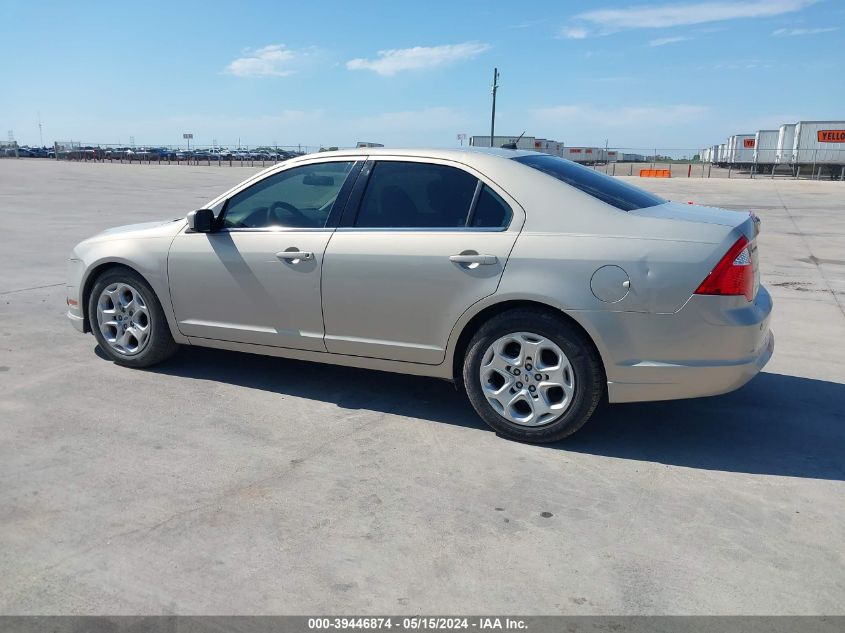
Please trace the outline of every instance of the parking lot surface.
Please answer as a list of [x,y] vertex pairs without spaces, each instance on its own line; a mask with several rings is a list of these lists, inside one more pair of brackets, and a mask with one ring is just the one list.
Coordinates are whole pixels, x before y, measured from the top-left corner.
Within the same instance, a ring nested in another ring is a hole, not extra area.
[[362,613],[675,614],[844,614],[845,601],[845,183],[823,181],[692,179],[629,180],[674,200],[752,209],[763,219],[759,246],[763,280],[774,297],[775,356],[762,374],[734,394],[700,400],[606,406],[574,438],[551,446],[522,445],[499,438],[481,422],[452,385],[441,381],[187,347],[172,361],[147,371],[119,368],[98,355],[92,335],[80,335],[65,321],[64,261],[75,242],[110,226],[183,215],[257,170],[246,168],[61,163],[33,160],[0,160],[0,220],[3,226],[0,286],[0,614],[287,614]]

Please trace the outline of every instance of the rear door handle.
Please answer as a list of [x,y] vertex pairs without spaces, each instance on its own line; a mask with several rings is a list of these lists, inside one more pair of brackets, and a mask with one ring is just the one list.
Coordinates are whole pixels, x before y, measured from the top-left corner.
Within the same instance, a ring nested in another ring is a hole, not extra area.
[[460,254],[456,255],[450,255],[449,260],[454,263],[467,264],[492,265],[496,264],[499,261],[495,255],[479,254]]
[[306,251],[282,251],[275,254],[277,258],[284,260],[292,261],[292,263],[297,263],[296,260],[301,261],[308,261],[314,259],[314,253]]

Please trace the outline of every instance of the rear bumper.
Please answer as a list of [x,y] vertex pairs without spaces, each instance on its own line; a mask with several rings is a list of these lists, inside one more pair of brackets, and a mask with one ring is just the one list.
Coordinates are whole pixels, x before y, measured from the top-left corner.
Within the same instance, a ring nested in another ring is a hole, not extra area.
[[602,355],[607,376],[609,402],[625,402],[690,398],[722,394],[739,388],[756,375],[771,358],[774,348],[774,338],[769,328],[772,305],[771,297],[762,285],[754,301],[749,303],[743,297],[693,296],[681,310],[673,314],[617,313],[593,314],[592,324],[602,344]]
[[637,365],[637,369],[641,370],[643,382],[608,382],[608,398],[611,403],[680,399],[720,395],[737,389],[744,385],[760,372],[770,359],[774,350],[774,334],[768,330],[768,336],[763,346],[754,356],[736,361],[727,361],[715,364],[681,363],[664,363],[644,362]]

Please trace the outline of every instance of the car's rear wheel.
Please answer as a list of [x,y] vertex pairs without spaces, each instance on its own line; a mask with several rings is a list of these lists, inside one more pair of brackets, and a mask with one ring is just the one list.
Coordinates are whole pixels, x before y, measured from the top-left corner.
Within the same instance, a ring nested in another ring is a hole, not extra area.
[[88,311],[89,324],[100,347],[109,358],[119,365],[138,368],[154,365],[172,356],[179,349],[172,337],[161,305],[149,284],[136,272],[122,267],[108,270],[98,277],[94,284],[89,298]]
[[471,339],[465,356],[462,375],[464,387],[473,406],[482,419],[502,435],[516,440],[532,442],[551,442],[569,436],[586,423],[599,403],[604,389],[604,379],[600,359],[591,343],[579,329],[562,317],[546,312],[518,309],[499,314],[482,326]]

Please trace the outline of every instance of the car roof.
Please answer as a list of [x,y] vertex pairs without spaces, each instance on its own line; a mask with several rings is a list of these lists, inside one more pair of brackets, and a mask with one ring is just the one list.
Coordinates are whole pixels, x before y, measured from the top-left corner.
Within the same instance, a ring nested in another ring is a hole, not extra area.
[[374,156],[402,156],[422,158],[432,158],[449,159],[465,163],[473,163],[488,157],[495,157],[508,159],[521,156],[535,155],[537,152],[496,148],[476,147],[470,147],[449,149],[427,148],[408,148],[364,147],[328,151],[309,154],[297,157],[295,161],[309,160],[320,157]]

